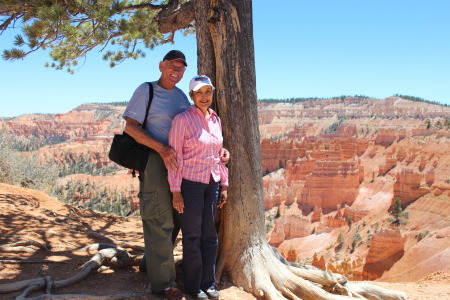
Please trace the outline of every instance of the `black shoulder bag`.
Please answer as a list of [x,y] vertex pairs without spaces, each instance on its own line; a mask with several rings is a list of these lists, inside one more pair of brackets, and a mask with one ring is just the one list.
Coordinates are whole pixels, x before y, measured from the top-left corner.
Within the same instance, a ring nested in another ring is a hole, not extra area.
[[[144,171],[147,163],[149,152],[153,150],[146,146],[135,141],[135,139],[133,138],[124,131],[122,134],[116,134],[113,139],[109,153],[109,158],[114,162],[126,168],[133,170],[133,178],[135,175],[135,170],[142,172]],[[142,127],[145,131],[146,126],[146,122],[153,97],[153,87],[151,83],[147,82],[149,86],[149,100],[148,104],[146,108],[146,112],[144,120]]]

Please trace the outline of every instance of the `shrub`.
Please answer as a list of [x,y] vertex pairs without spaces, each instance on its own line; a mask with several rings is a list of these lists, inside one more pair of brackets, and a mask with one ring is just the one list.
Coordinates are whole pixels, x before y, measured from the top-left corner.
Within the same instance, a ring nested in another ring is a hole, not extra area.
[[343,244],[345,240],[344,235],[343,236],[342,231],[339,235],[337,240],[338,244]]
[[416,234],[416,238],[419,240],[417,241],[420,241],[430,233],[430,231],[426,231],[426,232],[418,234],[417,236]]

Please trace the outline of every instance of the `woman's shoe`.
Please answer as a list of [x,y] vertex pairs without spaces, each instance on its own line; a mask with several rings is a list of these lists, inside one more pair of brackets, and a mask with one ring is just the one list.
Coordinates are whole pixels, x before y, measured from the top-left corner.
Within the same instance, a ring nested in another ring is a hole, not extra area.
[[206,295],[207,295],[208,299],[219,299],[220,294],[219,293],[217,290],[213,289],[207,289],[209,290],[205,291]]
[[194,299],[208,299],[208,298],[207,294],[203,291],[199,291],[197,294],[193,294]]

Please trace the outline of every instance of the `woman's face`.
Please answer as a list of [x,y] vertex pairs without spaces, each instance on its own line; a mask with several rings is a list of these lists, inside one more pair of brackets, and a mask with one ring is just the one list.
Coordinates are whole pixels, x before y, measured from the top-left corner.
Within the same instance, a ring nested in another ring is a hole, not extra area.
[[196,91],[192,91],[190,94],[191,99],[194,101],[194,105],[202,110],[203,113],[207,113],[206,112],[208,108],[212,103],[212,99],[213,91],[212,86],[207,85],[200,88],[200,89]]

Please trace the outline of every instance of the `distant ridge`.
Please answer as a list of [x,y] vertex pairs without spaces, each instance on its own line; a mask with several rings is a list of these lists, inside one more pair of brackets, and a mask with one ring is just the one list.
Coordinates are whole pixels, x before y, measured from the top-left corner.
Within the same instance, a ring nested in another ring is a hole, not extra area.
[[128,101],[123,101],[121,102],[92,102],[88,104],[105,105],[122,106],[126,106],[128,103]]
[[399,97],[406,100],[417,102],[423,102],[437,105],[444,106],[448,107],[450,105],[448,104],[444,104],[437,101],[432,101],[417,97],[413,96],[404,95],[398,94],[393,95],[396,97]]
[[[258,99],[258,101],[269,103],[297,103],[311,101],[317,101],[335,99],[339,99],[343,100],[347,98],[355,98],[368,99],[381,100],[381,99],[373,97],[362,95],[356,95],[352,96],[348,95],[340,95],[342,96],[326,97],[314,97],[294,98],[278,99],[274,98],[270,98]],[[432,104],[447,107],[450,105],[448,104],[444,104],[437,101],[433,101],[424,99],[419,97],[404,95],[396,94],[391,97],[398,97],[407,100],[415,102],[420,102]]]

